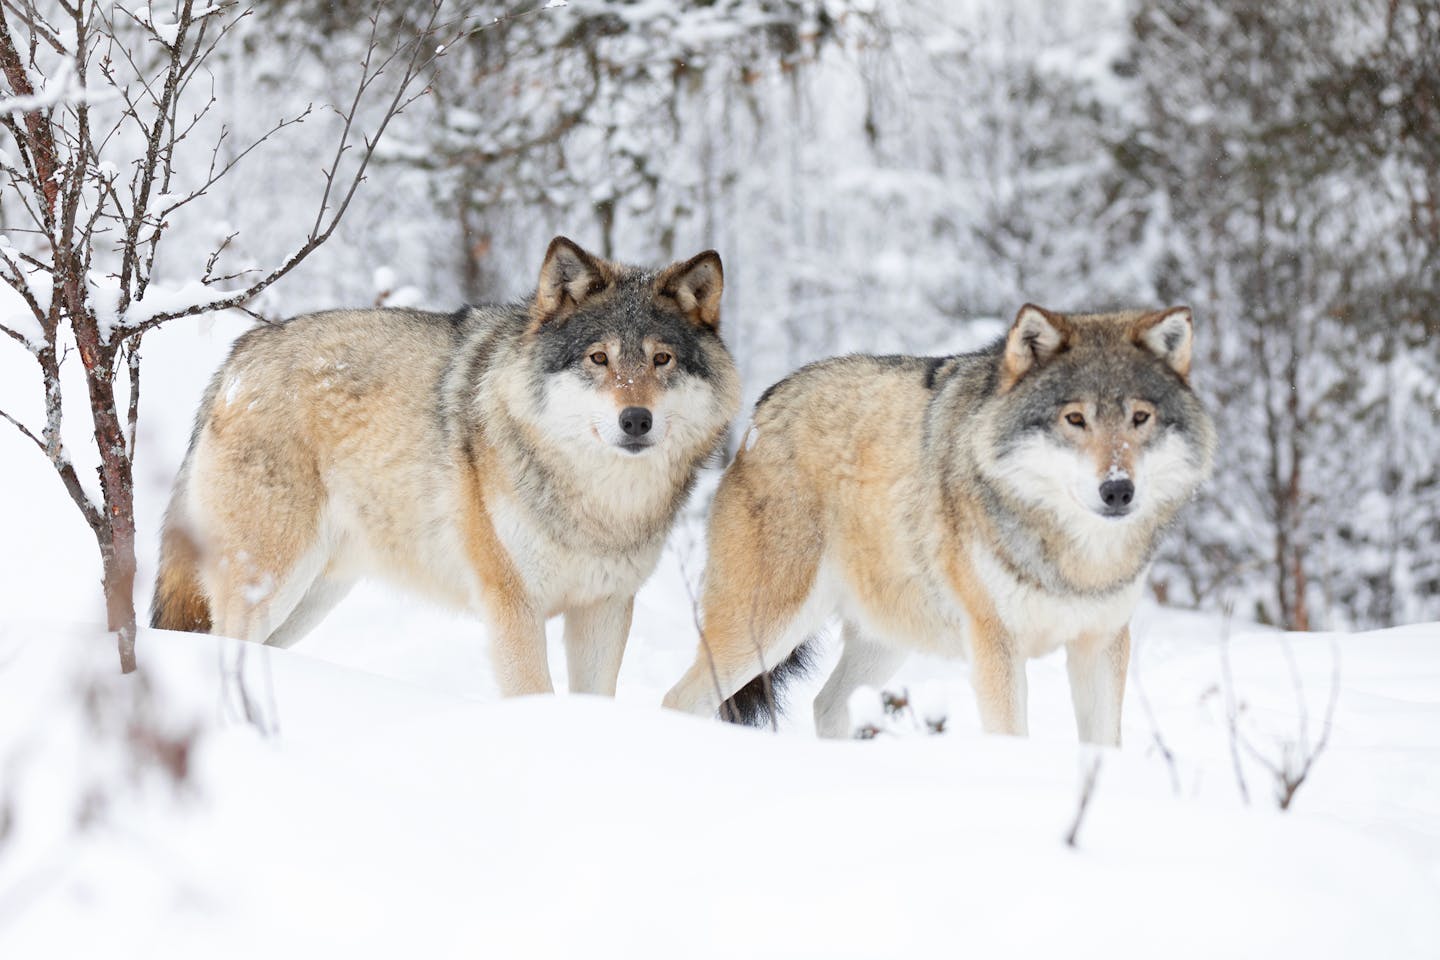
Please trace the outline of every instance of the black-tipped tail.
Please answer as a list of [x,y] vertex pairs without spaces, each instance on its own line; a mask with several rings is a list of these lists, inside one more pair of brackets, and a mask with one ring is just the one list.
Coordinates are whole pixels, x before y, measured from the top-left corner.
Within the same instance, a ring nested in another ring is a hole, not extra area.
[[806,640],[772,670],[754,678],[722,704],[718,715],[725,721],[751,726],[762,726],[776,719],[783,706],[782,690],[792,680],[804,676],[813,668],[816,657],[815,643],[811,640]]

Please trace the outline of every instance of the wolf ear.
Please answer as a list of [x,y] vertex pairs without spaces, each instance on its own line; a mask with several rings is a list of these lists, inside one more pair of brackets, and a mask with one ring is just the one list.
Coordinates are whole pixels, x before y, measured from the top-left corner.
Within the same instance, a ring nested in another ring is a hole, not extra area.
[[1131,332],[1131,339],[1166,362],[1182,379],[1188,379],[1191,363],[1193,339],[1193,323],[1191,310],[1187,307],[1177,307],[1148,314],[1137,321]]
[[717,251],[708,250],[686,261],[673,264],[660,272],[654,283],[655,297],[673,300],[692,323],[713,331],[718,328],[723,280],[723,267]]
[[1032,304],[1026,304],[1020,310],[1006,338],[1001,374],[1000,392],[1008,391],[1033,368],[1042,365],[1057,353],[1069,342],[1070,329],[1062,317]]
[[551,241],[542,265],[531,314],[533,322],[538,325],[568,316],[581,304],[604,288],[612,278],[606,264],[564,236],[557,236]]

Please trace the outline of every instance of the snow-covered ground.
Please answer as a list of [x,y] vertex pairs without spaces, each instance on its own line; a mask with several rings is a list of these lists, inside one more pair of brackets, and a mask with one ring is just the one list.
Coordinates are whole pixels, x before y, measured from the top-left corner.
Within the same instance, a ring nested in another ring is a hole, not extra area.
[[[13,839],[0,854],[0,955],[225,956],[281,955],[890,957],[944,955],[1434,957],[1440,949],[1440,648],[1433,626],[1339,639],[1343,684],[1331,743],[1289,813],[1277,813],[1254,762],[1246,765],[1253,805],[1239,803],[1215,686],[1219,676],[1213,625],[1202,618],[1146,610],[1139,667],[1161,731],[1179,763],[1178,796],[1133,696],[1128,706],[1125,750],[1105,754],[1077,850],[1062,842],[1075,814],[1081,757],[1067,728],[1062,664],[1048,659],[1031,668],[1038,732],[1029,742],[979,736],[958,666],[912,663],[902,681],[937,684],[956,702],[948,734],[838,743],[726,727],[660,711],[657,697],[688,644],[663,580],[646,589],[620,701],[564,696],[504,701],[454,688],[485,683],[464,629],[417,644],[393,619],[357,640],[340,667],[340,644],[249,653],[250,685],[278,710],[279,735],[265,740],[241,722],[223,722],[200,743],[191,786],[177,801],[154,783],[119,803],[102,825],[77,835],[67,793],[99,750],[74,736],[64,708],[79,660],[111,669],[114,651],[94,630],[12,622],[0,632],[0,731],[18,801]],[[143,636],[142,659],[157,671],[166,711],[177,717],[223,718],[218,641],[159,632]],[[1293,692],[1273,637],[1239,635],[1232,643],[1237,690],[1276,731],[1294,722]],[[1331,665],[1327,638],[1293,640],[1317,728]],[[456,680],[442,685],[377,677],[409,648],[413,675],[450,669]]]
[[[0,513],[0,956],[575,956],[891,958],[916,956],[1440,957],[1440,624],[1348,636],[1281,636],[1238,625],[1228,641],[1241,729],[1258,752],[1279,762],[1304,713],[1311,744],[1320,737],[1337,653],[1341,686],[1329,744],[1287,813],[1276,810],[1272,779],[1249,752],[1238,758],[1250,800],[1242,800],[1227,728],[1221,652],[1227,628],[1218,618],[1146,606],[1139,612],[1122,751],[1105,751],[1076,849],[1066,845],[1087,758],[1075,743],[1061,658],[1031,664],[1030,740],[981,737],[963,664],[916,659],[895,681],[948,715],[947,732],[842,743],[814,741],[807,716],[810,689],[797,689],[781,733],[736,729],[660,711],[660,696],[688,664],[695,641],[683,571],[699,572],[688,526],[641,595],[617,701],[564,696],[498,701],[480,627],[375,586],[358,591],[315,634],[290,651],[247,649],[243,674],[276,733],[268,738],[238,719],[226,676],[239,647],[211,638],[145,631],[139,654],[155,685],[155,725],[204,728],[179,795],[150,774],[130,784],[115,735],[97,743],[76,690],[87,669],[114,672],[114,649],[101,632],[93,544],[39,455],[0,431],[5,510]],[[152,569],[156,527],[198,392],[241,323],[223,319],[208,327],[175,325],[150,343],[140,485],[143,581]],[[0,408],[26,410],[26,358],[0,355]],[[100,785],[111,803],[82,830],[75,815],[88,785]]]

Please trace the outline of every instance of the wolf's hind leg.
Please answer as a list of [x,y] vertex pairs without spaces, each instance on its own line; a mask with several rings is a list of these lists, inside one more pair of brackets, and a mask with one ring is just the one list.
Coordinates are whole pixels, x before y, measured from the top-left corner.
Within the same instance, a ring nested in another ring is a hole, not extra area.
[[722,703],[765,670],[772,670],[826,623],[833,611],[834,598],[825,595],[818,577],[824,544],[820,511],[783,472],[784,467],[746,458],[742,452],[723,479],[712,510],[702,609],[703,632],[692,666],[665,697],[664,706],[713,717]]
[[1087,638],[1066,647],[1066,660],[1075,715],[1080,740],[1086,743],[1119,747],[1121,734],[1121,713],[1129,654],[1130,638],[1127,626],[1112,638]]
[[590,605],[567,610],[564,615],[564,636],[569,687],[571,693],[591,693],[614,696],[621,664],[632,619],[634,597],[611,597]]
[[854,691],[864,685],[879,685],[885,683],[906,659],[905,652],[867,638],[853,622],[845,621],[842,631],[843,648],[839,662],[815,700],[814,709],[817,735],[823,738],[844,738],[850,736],[852,729],[849,718],[848,701]]
[[290,631],[288,640],[275,641],[272,637],[287,626],[290,619],[310,596],[328,559],[324,551],[317,544],[293,559],[273,553],[266,554],[263,562],[242,549],[225,551],[205,568],[201,576],[211,600],[216,634],[259,643],[272,643],[283,646],[298,639],[318,618],[310,620],[303,630]]
[[309,633],[352,589],[355,581],[328,577],[323,575],[314,581],[285,620],[271,632],[265,642],[273,646],[288,648]]
[[833,612],[833,598],[826,595],[817,582],[818,562],[800,563],[766,581],[764,575],[728,578],[716,570],[713,551],[703,606],[703,632],[694,663],[664,698],[664,706],[705,716],[715,716],[721,705],[763,672],[774,670],[801,644],[821,630]]

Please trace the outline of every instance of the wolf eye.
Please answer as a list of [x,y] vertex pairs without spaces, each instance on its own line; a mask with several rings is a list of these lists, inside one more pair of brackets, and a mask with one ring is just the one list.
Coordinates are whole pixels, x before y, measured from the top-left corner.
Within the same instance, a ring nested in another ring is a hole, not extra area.
[[1151,414],[1146,411],[1137,411],[1133,416],[1132,421],[1134,426],[1138,427],[1144,424],[1151,418]]
[[653,358],[654,363],[657,367],[666,365],[671,361],[672,357],[669,353],[661,352],[657,352]]
[[589,358],[593,363],[600,366],[604,366],[608,364],[608,357],[606,353],[602,351],[598,351],[591,354]]
[[1066,422],[1075,427],[1082,428],[1086,426],[1086,421],[1083,415],[1077,412],[1072,412],[1065,416]]

